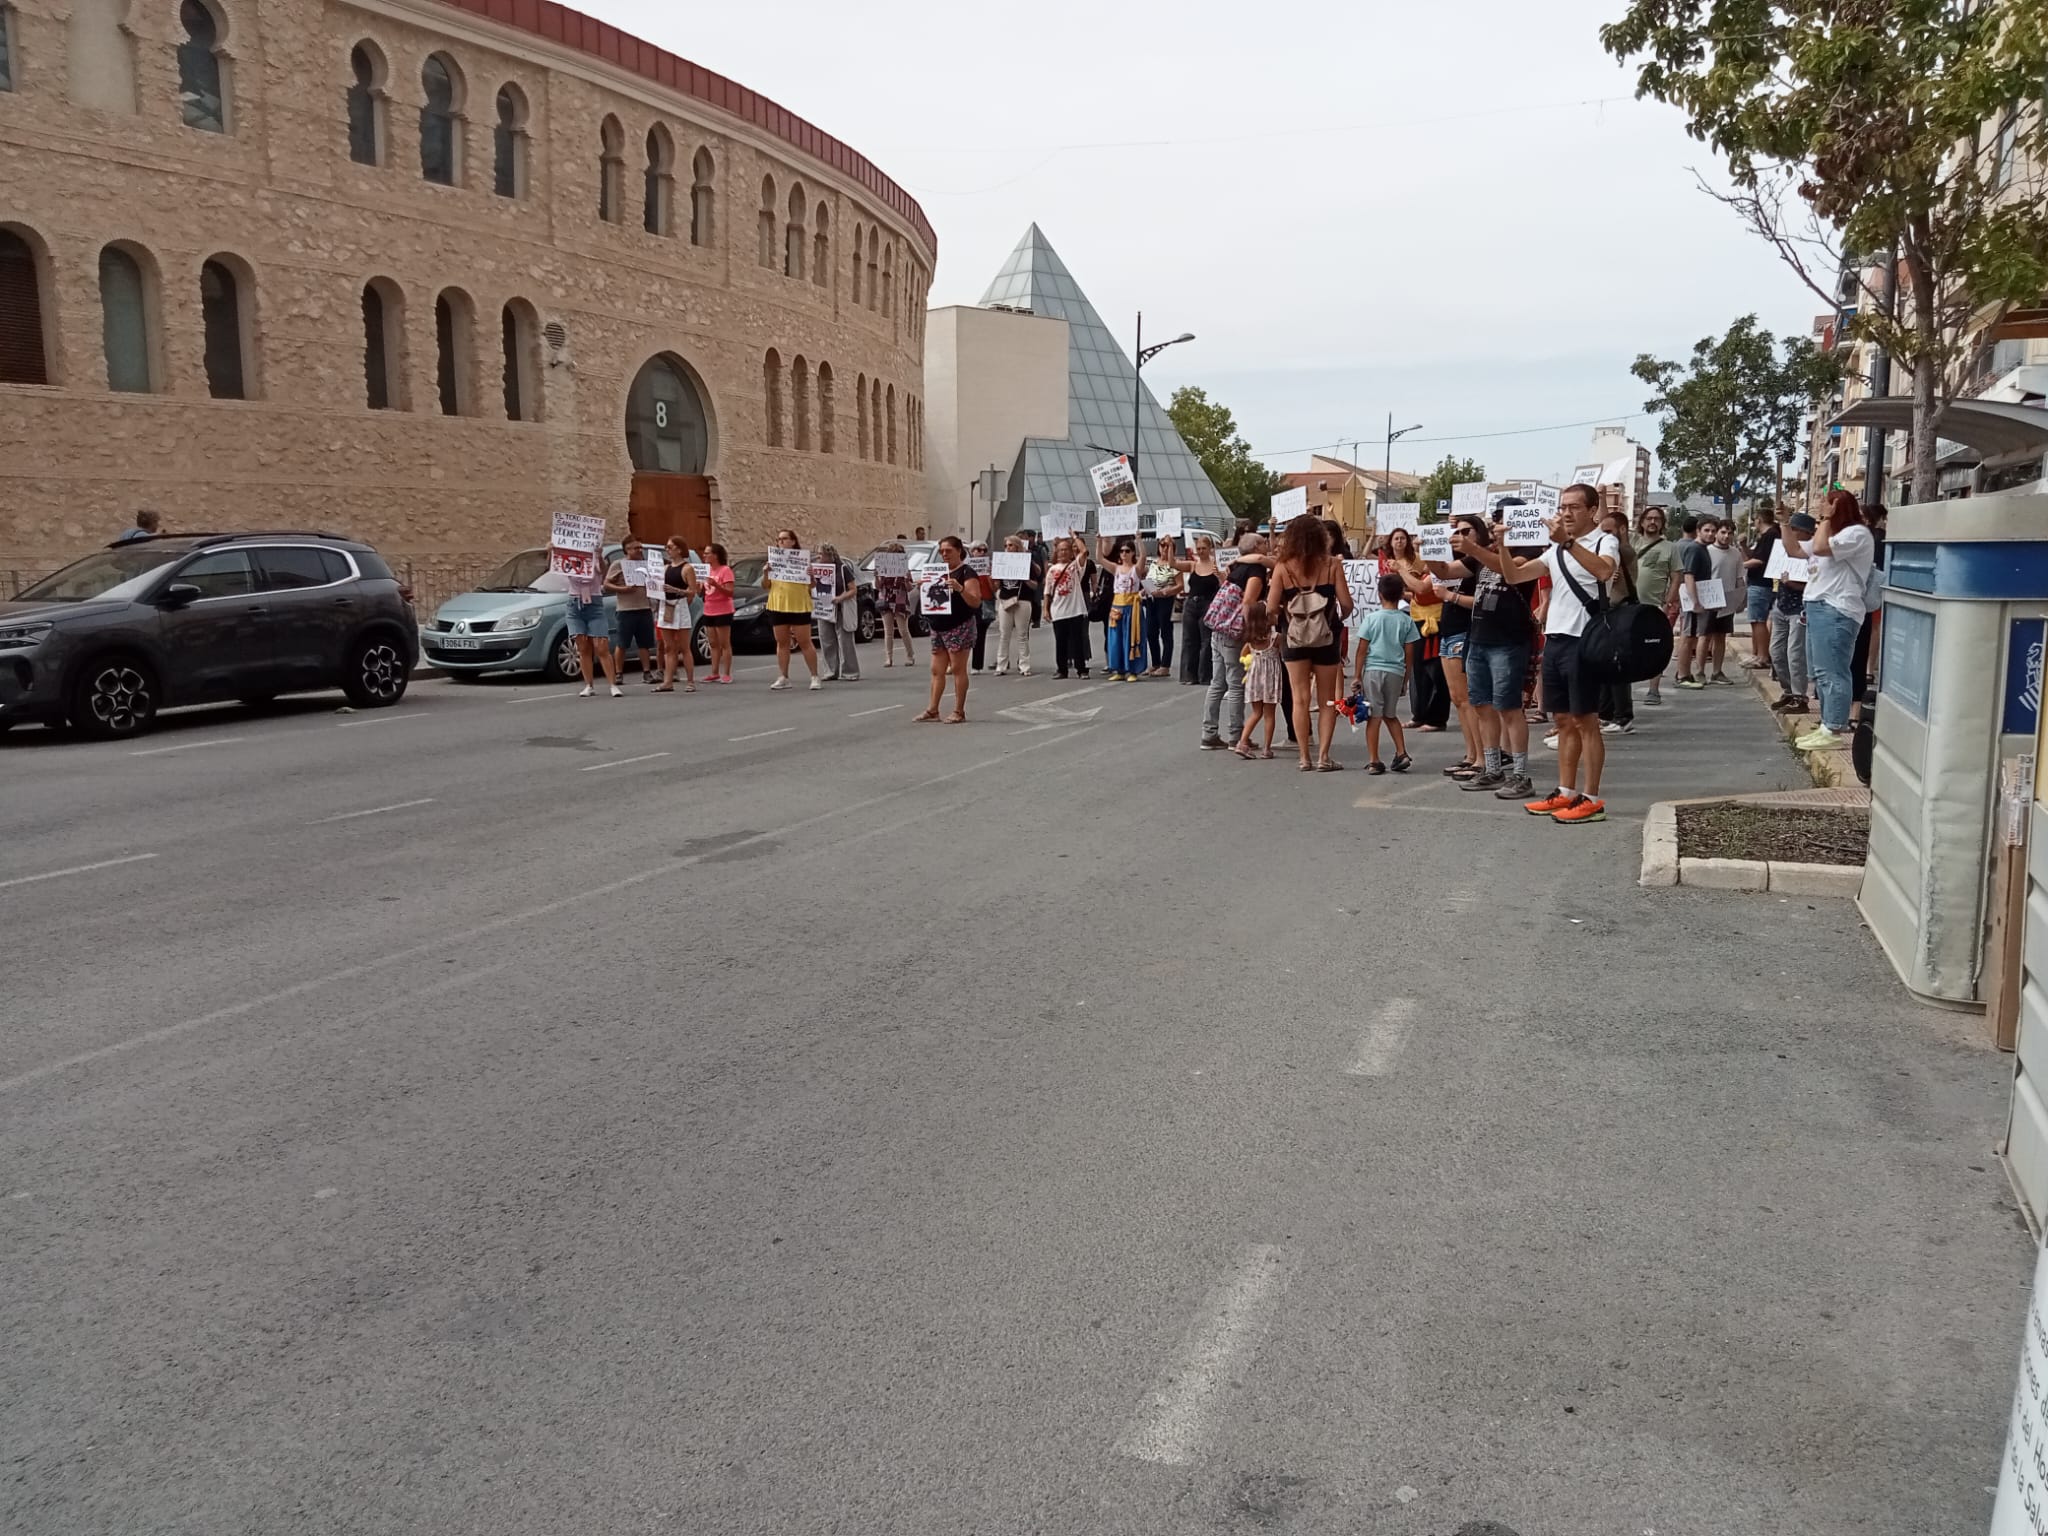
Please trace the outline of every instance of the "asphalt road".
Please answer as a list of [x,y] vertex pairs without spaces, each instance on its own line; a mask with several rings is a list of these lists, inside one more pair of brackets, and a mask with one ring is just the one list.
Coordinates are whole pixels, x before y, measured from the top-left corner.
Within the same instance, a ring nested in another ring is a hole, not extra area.
[[1197,751],[1195,689],[978,678],[968,727],[912,726],[917,684],[866,647],[861,685],[770,695],[757,658],[731,689],[582,701],[563,688],[422,683],[397,711],[345,715],[329,700],[176,717],[148,741],[107,748],[15,731],[0,747],[0,1531],[68,1533],[1191,1533],[1981,1533],[1987,1519],[2031,1257],[1994,1156],[2009,1072],[1968,1019],[1911,1007],[1847,904],[1635,887],[1643,807],[1670,795],[1794,782],[1750,693],[1682,697],[1611,753],[1609,823],[1564,829],[1443,785],[1454,737],[1428,740],[1413,777],[1315,776]]

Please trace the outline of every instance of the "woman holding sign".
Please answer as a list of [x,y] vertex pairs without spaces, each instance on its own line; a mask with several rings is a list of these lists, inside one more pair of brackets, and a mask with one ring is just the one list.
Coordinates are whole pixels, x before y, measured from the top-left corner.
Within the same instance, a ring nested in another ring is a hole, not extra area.
[[1182,603],[1182,623],[1180,679],[1184,685],[1208,686],[1213,676],[1213,651],[1204,622],[1209,606],[1220,589],[1222,579],[1216,562],[1214,544],[1210,534],[1196,535],[1191,555],[1173,560],[1174,567],[1185,579],[1185,596]]
[[1146,569],[1143,586],[1143,626],[1147,659],[1151,664],[1145,675],[1163,677],[1172,676],[1174,608],[1184,589],[1182,574],[1174,555],[1174,541],[1169,535],[1158,539],[1158,552]]
[[964,723],[968,687],[970,654],[976,641],[978,612],[984,599],[984,586],[976,570],[966,563],[964,547],[958,538],[949,534],[940,541],[937,554],[945,569],[920,577],[923,588],[921,607],[929,625],[932,652],[929,708],[914,719],[921,723],[941,720],[940,708],[949,674],[954,682],[954,710],[943,718],[946,723]]
[[[660,645],[663,681],[656,691],[672,691],[679,663],[684,671],[686,692],[696,691],[691,640],[693,603],[699,592],[686,544],[679,538],[670,538],[665,547],[666,565],[656,565],[663,591],[657,622],[657,638]],[[650,594],[656,583],[650,577]]]
[[1057,679],[1066,679],[1071,671],[1078,677],[1087,678],[1090,656],[1088,602],[1084,579],[1091,563],[1080,536],[1058,538],[1053,545],[1053,562],[1046,572],[1046,605],[1054,630]]
[[736,578],[730,566],[727,552],[723,544],[713,543],[706,548],[707,568],[703,581],[704,597],[703,620],[711,650],[709,681],[729,685],[732,681],[732,632]]
[[899,631],[906,656],[905,666],[913,666],[915,661],[911,625],[915,595],[909,574],[907,553],[901,541],[891,541],[874,556],[878,607],[883,636],[885,669],[894,666],[894,647]]
[[800,649],[809,669],[811,691],[822,691],[816,648],[811,637],[812,593],[809,570],[809,556],[793,530],[782,529],[769,553],[764,575],[769,591],[767,608],[776,648],[777,679],[770,685],[771,691],[788,689],[791,652]]
[[1108,677],[1113,681],[1138,680],[1144,659],[1142,631],[1142,592],[1144,580],[1135,539],[1119,539],[1113,547],[1108,538],[1099,538],[1097,546],[1114,573],[1111,602],[1104,622]]
[[1418,550],[1411,530],[1396,526],[1387,537],[1384,562],[1388,573],[1402,578],[1411,615],[1421,635],[1409,692],[1412,727],[1427,732],[1443,731],[1448,721],[1450,700],[1441,661],[1441,622],[1444,610],[1443,595]]

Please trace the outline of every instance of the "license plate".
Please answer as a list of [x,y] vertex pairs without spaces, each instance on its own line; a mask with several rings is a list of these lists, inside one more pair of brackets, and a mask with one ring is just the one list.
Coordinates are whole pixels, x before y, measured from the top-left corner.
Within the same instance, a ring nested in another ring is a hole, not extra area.
[[444,648],[452,650],[477,650],[481,648],[481,642],[475,637],[450,636],[442,638],[441,643]]

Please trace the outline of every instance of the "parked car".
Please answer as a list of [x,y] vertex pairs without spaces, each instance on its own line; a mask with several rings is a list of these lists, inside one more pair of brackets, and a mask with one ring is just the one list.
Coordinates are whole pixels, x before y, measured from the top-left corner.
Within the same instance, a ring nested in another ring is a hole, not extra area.
[[[772,629],[766,617],[767,588],[765,581],[766,555],[742,558],[731,562],[735,577],[734,651],[772,651],[774,647]],[[861,643],[872,642],[879,634],[879,612],[872,580],[862,581],[859,568],[856,564],[856,584],[859,588],[857,640]],[[812,635],[816,640],[816,626],[813,620]]]
[[131,737],[148,731],[163,708],[236,699],[258,705],[287,693],[341,688],[358,708],[388,707],[403,698],[419,650],[411,594],[369,544],[328,534],[280,532],[176,535],[133,539],[93,552],[0,605],[0,730],[25,721],[64,724],[91,738]]
[[[886,545],[878,545],[855,563],[857,584],[862,588],[861,623],[860,640],[872,640],[879,632],[878,589],[874,566],[875,557]],[[938,559],[938,543],[931,540],[890,540],[902,544],[906,555],[915,593],[915,577],[921,567]],[[922,636],[928,631],[925,622],[913,605],[910,623],[911,634]]]
[[[558,681],[581,680],[581,669],[576,648],[566,629],[570,597],[566,591],[535,590],[534,584],[549,572],[547,548],[535,548],[512,556],[475,589],[445,601],[419,635],[426,663],[456,679],[472,679],[491,672],[538,673]],[[692,645],[698,662],[710,662],[709,639],[701,626],[701,598],[692,605]],[[611,545],[601,553],[606,564],[621,556],[623,545]],[[607,612],[615,611],[615,598],[606,596]]]

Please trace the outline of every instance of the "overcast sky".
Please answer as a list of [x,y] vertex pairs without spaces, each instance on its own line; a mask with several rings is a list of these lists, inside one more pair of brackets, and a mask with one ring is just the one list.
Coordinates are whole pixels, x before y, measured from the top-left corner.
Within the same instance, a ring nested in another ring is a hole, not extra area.
[[[1584,460],[1590,426],[1491,438],[1476,435],[1638,413],[1647,391],[1626,370],[1639,351],[1684,357],[1694,341],[1752,310],[1777,332],[1806,334],[1818,307],[1770,252],[1695,186],[1691,167],[1716,170],[1710,150],[1686,138],[1676,111],[1632,100],[1632,76],[1600,51],[1596,30],[1625,0],[1442,0],[1427,6],[1372,0],[1091,0],[1016,0],[992,7],[949,0],[782,0],[769,6],[679,7],[650,0],[585,0],[595,14],[763,92],[862,151],[920,200],[939,236],[933,303],[974,303],[1029,223],[1036,220],[1128,351],[1134,312],[1145,309],[1149,335],[1198,334],[1146,370],[1156,395],[1194,382],[1231,407],[1251,444],[1277,468],[1301,467],[1311,446],[1359,438],[1361,461],[1381,463],[1388,414],[1427,429],[1394,445],[1394,467],[1424,471],[1447,451],[1479,457],[1497,478],[1565,471]],[[1654,448],[1655,424],[1639,416],[1631,428]]]

